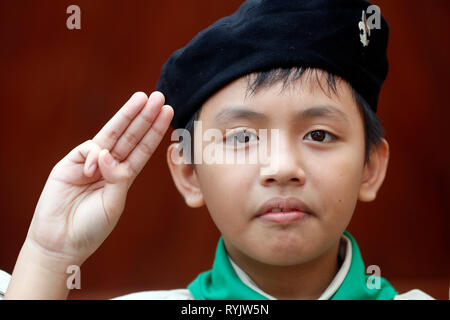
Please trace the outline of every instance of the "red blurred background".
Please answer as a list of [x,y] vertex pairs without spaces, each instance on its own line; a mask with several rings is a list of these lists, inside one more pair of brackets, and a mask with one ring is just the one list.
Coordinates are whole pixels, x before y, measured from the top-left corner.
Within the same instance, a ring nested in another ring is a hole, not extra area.
[[[218,19],[235,11],[243,1],[177,0],[153,1],[27,1],[0,1],[0,87],[2,119],[0,142],[1,151],[0,168],[2,177],[0,199],[0,269],[12,273],[16,259],[26,235],[38,199],[51,168],[74,147],[93,136],[135,91],[150,93],[154,90],[162,66],[172,52],[183,46],[199,32]],[[450,269],[450,204],[450,153],[446,127],[450,115],[448,99],[449,45],[448,37],[450,10],[450,2],[436,0],[424,2],[400,0],[392,1],[375,1],[388,21],[391,29],[389,48],[390,72],[381,92],[378,114],[382,120],[391,149],[391,157],[387,176],[376,202],[359,204],[348,229],[358,241],[366,266],[373,264],[380,266],[382,276],[387,278],[400,293],[417,287],[438,299],[449,299]],[[129,191],[126,208],[115,230],[81,268],[81,290],[72,290],[69,299],[105,299],[140,290],[184,288],[199,273],[211,267],[219,234],[205,208],[190,209],[176,189],[169,172],[165,157],[172,128]],[[66,26],[66,7],[76,3],[81,9],[81,30],[68,30]]]

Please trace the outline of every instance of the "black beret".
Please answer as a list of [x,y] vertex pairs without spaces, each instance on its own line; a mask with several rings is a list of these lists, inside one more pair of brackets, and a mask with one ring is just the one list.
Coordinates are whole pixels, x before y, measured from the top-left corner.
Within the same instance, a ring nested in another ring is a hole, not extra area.
[[210,96],[234,80],[248,73],[282,67],[292,67],[297,66],[319,68],[344,78],[367,102],[376,113],[379,91],[388,71],[388,62],[386,54],[389,30],[387,22],[378,10],[379,8],[364,0],[247,0],[231,15],[221,19],[199,33],[184,47],[175,51],[164,64],[156,89],[165,95],[166,103],[172,106],[175,112],[171,124],[174,128],[184,128],[194,114]]

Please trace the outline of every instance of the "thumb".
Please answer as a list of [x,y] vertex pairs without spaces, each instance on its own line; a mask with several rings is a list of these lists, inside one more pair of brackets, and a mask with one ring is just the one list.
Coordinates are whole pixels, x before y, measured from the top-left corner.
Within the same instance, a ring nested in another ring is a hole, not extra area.
[[104,149],[100,151],[98,159],[99,167],[102,175],[106,182],[103,193],[105,210],[112,215],[120,215],[124,208],[127,193],[129,185],[130,177],[128,169],[125,166],[114,159],[107,149]]

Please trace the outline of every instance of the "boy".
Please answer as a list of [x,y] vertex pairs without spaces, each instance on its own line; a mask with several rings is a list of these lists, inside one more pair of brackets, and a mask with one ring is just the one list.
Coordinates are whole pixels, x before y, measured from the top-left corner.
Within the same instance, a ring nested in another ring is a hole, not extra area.
[[[351,219],[357,200],[373,201],[384,179],[389,156],[389,148],[375,114],[379,91],[388,69],[386,53],[389,26],[380,15],[372,27],[367,16],[374,10],[367,1],[314,1],[248,0],[233,15],[220,20],[200,33],[186,46],[173,54],[163,68],[157,90],[148,97],[141,93],[135,94],[95,137],[75,148],[53,168],[42,193],[6,293],[6,298],[66,298],[68,293],[66,268],[72,265],[80,266],[101,244],[115,226],[123,210],[127,191],[160,142],[170,123],[175,129],[187,127],[194,140],[183,134],[183,142],[170,145],[167,155],[170,170],[177,188],[191,207],[207,206],[213,220],[221,233],[212,269],[201,274],[184,289],[135,293],[117,298],[170,299],[431,299],[418,289],[401,295],[383,278],[367,276],[355,239],[345,230]],[[268,161],[221,161],[221,149],[233,159],[257,157],[267,141],[264,130],[269,130]],[[202,139],[204,130],[222,139]],[[201,161],[209,153],[215,161]]]

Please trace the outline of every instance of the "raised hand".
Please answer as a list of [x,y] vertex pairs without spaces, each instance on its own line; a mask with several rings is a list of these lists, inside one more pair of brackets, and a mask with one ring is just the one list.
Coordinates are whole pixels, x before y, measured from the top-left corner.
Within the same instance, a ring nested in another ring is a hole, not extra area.
[[155,91],[148,97],[142,92],[135,93],[92,139],[84,142],[71,151],[53,167],[38,202],[26,239],[36,250],[80,265],[98,248],[114,228],[124,209],[127,192],[135,178],[141,171],[159,144],[168,128],[174,112],[171,106],[164,105],[165,99],[161,92]]

